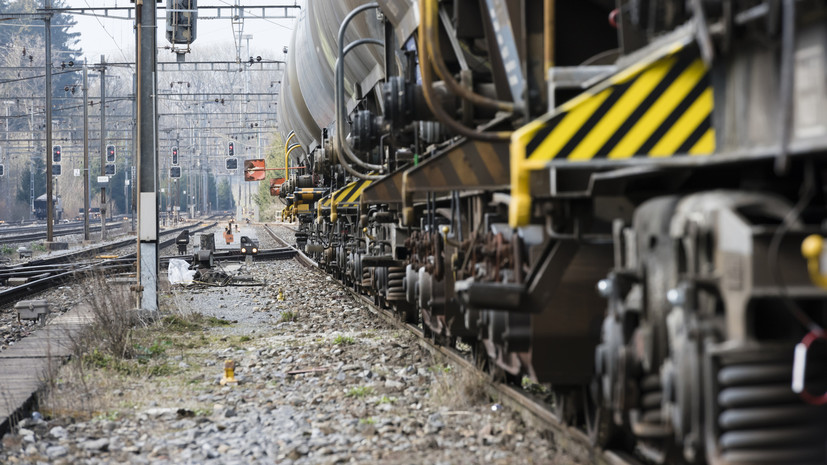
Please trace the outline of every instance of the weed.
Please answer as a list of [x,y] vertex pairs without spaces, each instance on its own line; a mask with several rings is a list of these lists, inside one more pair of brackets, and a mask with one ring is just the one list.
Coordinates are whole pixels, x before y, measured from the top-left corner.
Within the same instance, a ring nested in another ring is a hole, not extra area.
[[163,340],[161,341],[155,340],[148,346],[144,346],[140,344],[135,344],[134,348],[137,356],[140,359],[157,357],[165,354],[167,348],[173,344],[168,340]]
[[42,252],[46,252],[46,246],[42,243],[31,243],[29,248],[33,251]]
[[297,313],[293,311],[289,310],[285,310],[285,311],[281,313],[281,316],[280,321],[283,322],[291,322],[296,321],[297,317]]
[[247,342],[252,340],[252,338],[250,336],[244,335],[239,338],[240,343],[241,342]]
[[119,419],[119,411],[111,411],[109,412],[103,412],[99,414],[92,419],[95,421],[115,421]]
[[355,343],[354,337],[339,335],[334,339],[333,344],[338,345],[351,345]]
[[528,376],[524,376],[521,381],[521,387],[526,391],[532,394],[538,395],[549,394],[551,390],[546,386],[533,382]]
[[374,425],[376,422],[376,420],[371,417],[367,417],[369,418],[363,418],[359,419],[359,424],[362,425]]
[[438,405],[458,409],[466,408],[488,400],[486,389],[487,383],[485,376],[476,371],[466,370],[453,370],[450,365],[437,364],[430,368],[434,375],[434,380],[430,387],[431,400]]
[[210,326],[216,327],[223,326],[229,326],[233,324],[233,322],[225,319],[219,318],[212,316],[206,316],[205,319],[205,323]]
[[368,386],[357,386],[350,389],[346,394],[347,397],[360,398],[365,397],[373,393],[372,387]]
[[388,397],[387,395],[383,395],[376,403],[380,405],[385,404],[393,404],[397,401],[397,397]]
[[162,318],[161,321],[169,331],[180,332],[187,332],[196,331],[202,329],[202,326],[191,320],[191,318],[185,318],[179,315],[170,315]]
[[94,348],[91,352],[83,355],[82,358],[82,362],[88,365],[93,366],[99,368],[108,368],[113,358],[109,355],[102,353],[98,348]]
[[453,371],[453,367],[450,365],[436,364],[428,368],[428,371],[438,374],[442,373],[443,374],[451,373]]
[[0,253],[1,253],[5,255],[10,255],[14,253],[15,253],[15,249],[11,246],[7,244],[3,244],[0,248]]

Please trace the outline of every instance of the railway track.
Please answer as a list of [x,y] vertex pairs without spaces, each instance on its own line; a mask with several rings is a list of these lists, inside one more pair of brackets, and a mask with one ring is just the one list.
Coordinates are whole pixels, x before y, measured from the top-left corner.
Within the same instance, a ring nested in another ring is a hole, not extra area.
[[[557,444],[572,455],[591,463],[603,465],[639,465],[643,462],[624,451],[594,449],[588,436],[584,431],[566,424],[552,411],[552,406],[509,384],[490,380],[488,384],[488,393],[490,397],[518,412],[530,423],[539,428],[543,428],[553,432]],[[364,305],[372,313],[400,329],[408,331],[416,335],[422,347],[434,354],[438,354],[457,368],[467,371],[480,371],[468,356],[454,348],[438,345],[424,334],[422,328],[402,321],[392,311],[377,306],[373,300],[351,288],[345,287],[351,296]],[[282,245],[295,251],[295,259],[304,266],[318,269],[318,264],[313,260],[280,237],[270,226],[263,225],[269,236]],[[287,226],[275,225],[292,232],[296,229]]]
[[[99,246],[59,255],[37,259],[21,264],[0,267],[0,282],[8,282],[15,283],[14,278],[23,278],[25,282],[0,291],[0,305],[4,305],[42,291],[93,270],[115,273],[127,271],[133,268],[136,257],[135,253],[113,258],[100,258],[101,255],[135,243],[135,237],[128,238]],[[189,225],[161,232],[162,236],[169,237],[159,242],[159,250],[175,244],[176,235],[186,229],[190,229],[191,233],[195,233],[213,228],[219,223],[211,222],[193,229]]]
[[[0,229],[0,243],[18,243],[30,241],[46,239],[47,235],[45,224],[40,227],[35,226],[19,227],[12,227]],[[59,224],[54,226],[53,236],[57,237],[78,234],[83,234],[84,230],[83,225],[69,224]],[[107,223],[107,230],[120,228],[127,222],[121,221]],[[89,232],[96,232],[100,231],[100,224],[90,225]]]

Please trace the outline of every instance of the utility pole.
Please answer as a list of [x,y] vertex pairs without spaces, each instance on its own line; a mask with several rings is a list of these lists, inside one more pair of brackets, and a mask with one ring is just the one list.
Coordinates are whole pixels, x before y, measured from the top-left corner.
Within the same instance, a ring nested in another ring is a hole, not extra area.
[[83,80],[82,84],[83,98],[83,158],[83,175],[84,197],[84,241],[90,241],[89,219],[90,197],[90,169],[89,165],[88,136],[88,69],[84,61],[83,68]]
[[157,120],[157,91],[156,2],[136,0],[136,60],[138,81],[136,89],[138,133],[137,143],[138,165],[138,204],[139,222],[138,245],[138,280],[137,287],[139,308],[155,314],[158,310],[158,280],[159,268],[158,245],[158,193]]
[[45,0],[45,7],[46,13],[44,18],[45,26],[45,82],[46,100],[45,104],[46,126],[46,181],[47,187],[46,191],[47,223],[47,237],[46,241],[49,245],[53,240],[53,233],[54,229],[53,222],[53,210],[52,161],[51,153],[52,149],[52,84],[51,75],[52,71],[51,52],[51,0]]
[[[100,96],[101,100],[100,104],[101,110],[100,149],[100,176],[106,176],[105,169],[106,164],[105,153],[105,139],[106,123],[105,119],[106,97],[105,74],[105,56],[101,54],[100,83]],[[101,241],[106,241],[106,187],[107,183],[101,183],[100,207],[101,221]]]

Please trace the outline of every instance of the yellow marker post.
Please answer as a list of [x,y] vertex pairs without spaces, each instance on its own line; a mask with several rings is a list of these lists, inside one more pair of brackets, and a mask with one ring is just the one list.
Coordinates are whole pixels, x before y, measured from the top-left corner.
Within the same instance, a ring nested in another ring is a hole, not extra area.
[[238,380],[234,376],[234,361],[230,360],[226,360],[224,364],[224,375],[220,381],[220,385],[234,384],[238,384]]

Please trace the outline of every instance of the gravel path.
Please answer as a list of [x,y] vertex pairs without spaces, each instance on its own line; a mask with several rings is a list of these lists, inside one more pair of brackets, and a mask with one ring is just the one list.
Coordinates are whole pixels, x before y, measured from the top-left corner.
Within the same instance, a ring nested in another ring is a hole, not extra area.
[[[90,395],[116,399],[108,410],[97,411],[94,418],[80,420],[81,415],[63,415],[48,419],[33,418],[22,421],[18,431],[1,439],[0,463],[118,463],[335,464],[339,463],[414,464],[493,463],[506,464],[563,463],[546,434],[527,428],[517,415],[477,393],[480,381],[434,361],[412,336],[380,322],[324,273],[305,269],[293,261],[248,263],[232,273],[252,277],[263,286],[174,289],[161,299],[181,312],[194,311],[236,322],[232,325],[211,327],[203,336],[211,341],[206,346],[176,352],[172,360],[177,364],[173,373],[120,385],[115,379],[91,380]],[[225,361],[235,360],[238,385],[220,386]],[[277,300],[279,290],[284,291],[284,301]],[[262,230],[258,236],[264,242],[266,236]]]

